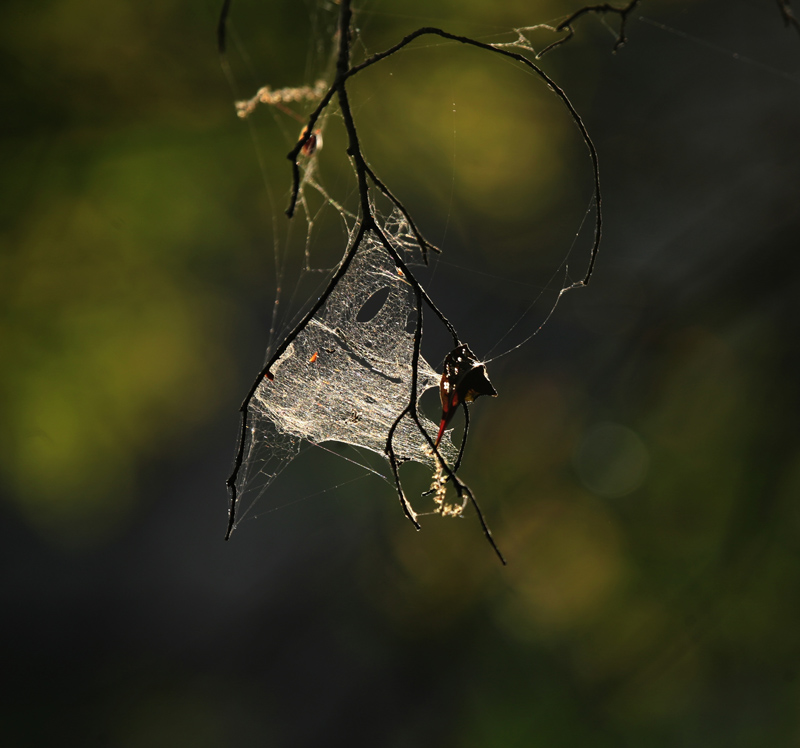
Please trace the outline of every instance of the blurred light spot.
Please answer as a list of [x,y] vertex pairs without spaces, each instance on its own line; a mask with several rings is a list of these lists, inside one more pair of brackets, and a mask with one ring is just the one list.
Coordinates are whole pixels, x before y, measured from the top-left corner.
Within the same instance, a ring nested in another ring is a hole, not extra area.
[[625,574],[625,562],[620,549],[619,531],[608,511],[596,498],[573,490],[572,494],[565,492],[548,499],[535,501],[538,512],[517,525],[504,538],[504,548],[508,548],[510,585],[509,594],[502,612],[502,622],[512,634],[523,639],[538,639],[589,624],[613,596]]
[[606,497],[614,497],[626,495],[637,489],[644,481],[648,471],[650,460],[648,451],[640,438],[633,430],[618,424],[607,422],[595,425],[587,431],[576,452],[573,460],[575,468],[583,485],[595,494]]

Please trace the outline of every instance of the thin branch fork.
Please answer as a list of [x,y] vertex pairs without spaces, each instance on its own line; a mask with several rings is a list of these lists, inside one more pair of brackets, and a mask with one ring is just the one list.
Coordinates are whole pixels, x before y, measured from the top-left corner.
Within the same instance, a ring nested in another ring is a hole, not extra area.
[[[314,125],[334,93],[343,90],[346,81],[365,69],[389,57],[422,36],[433,35],[507,57],[531,69],[553,92],[567,109],[573,121],[578,128],[589,151],[593,169],[594,183],[594,198],[596,209],[594,239],[587,268],[583,278],[571,287],[587,286],[592,274],[602,235],[602,198],[600,186],[598,153],[581,118],[564,91],[537,65],[521,54],[467,37],[456,35],[434,27],[423,27],[409,34],[394,46],[380,53],[376,53],[363,62],[346,70],[337,68],[337,78],[321,102],[310,116],[305,136],[299,140],[287,157],[293,163],[293,179],[292,194],[286,215],[292,216],[298,199],[300,183],[299,155],[304,144],[310,138]],[[359,169],[359,159],[364,172],[368,169],[358,146],[357,135],[355,143],[357,147],[353,149],[352,135],[356,132],[353,125],[348,153],[356,162],[357,174]],[[342,0],[342,14],[349,5],[349,0]]]
[[539,59],[549,52],[570,40],[574,35],[573,23],[582,16],[591,13],[601,14],[614,13],[620,16],[620,26],[618,35],[612,50],[615,54],[627,41],[626,28],[628,16],[641,0],[630,0],[625,7],[617,7],[607,3],[582,7],[573,13],[555,27],[554,31],[559,32],[566,31],[567,35],[563,38],[556,41],[546,47],[535,56]]

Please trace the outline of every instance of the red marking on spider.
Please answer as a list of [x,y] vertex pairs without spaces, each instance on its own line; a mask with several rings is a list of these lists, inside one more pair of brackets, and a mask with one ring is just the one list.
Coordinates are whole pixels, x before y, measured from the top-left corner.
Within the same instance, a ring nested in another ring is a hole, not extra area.
[[461,344],[445,357],[442,376],[440,382],[440,396],[442,407],[442,416],[438,433],[434,445],[438,446],[445,429],[452,418],[461,402],[468,403],[472,402],[481,395],[498,396],[490,381],[484,364],[477,360],[467,344]]

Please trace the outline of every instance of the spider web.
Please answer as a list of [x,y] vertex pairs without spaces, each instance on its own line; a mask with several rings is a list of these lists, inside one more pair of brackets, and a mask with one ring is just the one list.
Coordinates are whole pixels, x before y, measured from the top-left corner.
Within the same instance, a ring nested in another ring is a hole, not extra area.
[[[290,232],[275,244],[276,295],[267,356],[268,361],[291,329],[300,330],[270,368],[247,397],[244,415],[247,427],[241,434],[241,463],[234,472],[235,518],[228,534],[257,507],[271,512],[277,503],[259,504],[270,491],[271,484],[308,445],[320,447],[331,442],[354,447],[344,458],[391,484],[389,447],[396,463],[415,462],[427,466],[443,485],[441,459],[456,465],[460,450],[452,443],[452,429],[446,430],[437,447],[438,458],[430,447],[439,427],[417,410],[417,421],[407,411],[416,378],[416,404],[425,391],[438,387],[441,376],[420,354],[414,364],[414,334],[420,303],[411,284],[374,231],[367,231],[355,249],[359,216],[345,204],[334,199],[324,185],[317,153],[301,158],[297,195],[298,219],[306,225],[301,251]],[[249,116],[258,108],[270,111],[289,144],[301,133],[286,125],[286,115],[305,122],[309,105],[317,102],[325,89],[325,79],[317,79],[313,86],[280,88],[260,87],[254,96],[235,102],[238,117],[249,120],[256,147],[258,138]],[[377,226],[406,269],[427,264],[429,246],[396,207],[383,219],[373,204]],[[322,274],[323,280],[311,294],[316,296],[337,270],[319,270],[311,250],[321,256],[340,255],[343,263],[351,247],[355,251],[352,260],[321,308],[305,323],[300,322],[308,303],[293,311],[294,302],[305,295],[308,281]],[[341,125],[341,114],[335,106],[325,109],[314,130],[321,148],[330,121]],[[317,237],[330,234],[332,216],[343,230],[341,244],[344,250],[337,253],[329,239],[321,247]],[[313,27],[324,27],[316,39],[336,39],[327,13],[314,11]],[[328,57],[326,78],[331,79],[333,64],[318,42],[317,58]],[[278,236],[281,219],[273,207],[273,230]],[[380,456],[384,460],[369,460],[363,449]],[[443,486],[439,486],[436,500],[441,510]],[[286,105],[307,110],[302,117]],[[286,280],[299,272],[294,287]],[[417,514],[404,502],[406,513]]]
[[[463,408],[465,433],[458,448],[449,429],[435,446],[434,440],[440,429],[420,412],[419,401],[424,392],[439,385],[442,378],[421,355],[423,309],[426,305],[451,336],[454,349],[463,344],[458,333],[419,284],[413,267],[427,264],[429,250],[436,249],[422,235],[407,211],[365,161],[342,78],[338,77],[326,94],[324,84],[275,90],[264,86],[252,99],[236,104],[241,117],[246,117],[263,103],[307,122],[289,157],[295,168],[288,216],[298,208],[307,225],[302,275],[308,275],[314,226],[323,213],[339,217],[347,235],[343,256],[315,303],[282,327],[289,333],[272,341],[268,361],[244,402],[239,452],[228,484],[232,492],[228,536],[305,444],[341,443],[386,457],[405,514],[419,528],[415,514],[405,495],[397,467],[403,462],[422,463],[432,471],[431,489],[436,513],[455,517],[471,501],[487,539],[505,564],[471,490],[457,475],[470,423],[465,403],[472,400],[472,392],[452,402]],[[589,150],[595,175],[596,232],[589,264],[584,279],[561,287],[559,293],[588,283],[600,238],[600,198],[596,151],[576,111],[558,85],[524,55],[435,28],[419,28],[387,52],[372,54],[367,60],[351,69],[347,42],[351,29],[350,2],[342,3],[337,71],[348,70],[348,76],[389,56],[418,37],[430,34],[517,61],[546,85],[567,110]],[[328,194],[320,177],[317,149],[321,147],[324,129],[330,120],[343,122],[349,142],[347,150],[358,187],[359,210],[350,210]],[[286,109],[285,103],[320,100],[316,109],[305,119]],[[278,300],[289,252],[276,249]],[[386,219],[380,214],[372,191],[393,208]],[[459,502],[450,505],[444,497],[449,485],[455,489]],[[271,337],[280,326],[273,317]],[[331,99],[336,92],[339,108]]]
[[[418,314],[414,290],[375,233],[367,231],[347,269],[321,308],[313,315],[271,367],[272,380],[263,376],[250,401],[243,464],[236,483],[240,501],[250,505],[265,492],[272,480],[299,454],[303,441],[315,444],[334,441],[362,448],[386,457],[387,435],[408,404],[413,385],[414,330]],[[399,421],[391,442],[398,462],[413,461],[436,468],[436,460],[428,442],[408,412]],[[381,229],[405,264],[421,264],[422,257],[405,219],[395,210]],[[421,356],[417,363],[417,400],[430,388],[438,387],[440,376]],[[459,454],[447,431],[438,448],[442,457],[452,464]],[[438,426],[420,414],[420,423],[428,434],[435,437]]]

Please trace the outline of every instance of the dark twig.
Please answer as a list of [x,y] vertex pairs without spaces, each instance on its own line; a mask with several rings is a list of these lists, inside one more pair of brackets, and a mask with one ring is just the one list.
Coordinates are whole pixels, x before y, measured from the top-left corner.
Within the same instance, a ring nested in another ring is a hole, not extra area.
[[365,167],[370,178],[378,188],[398,209],[406,220],[419,245],[422,252],[424,262],[427,266],[428,260],[427,251],[431,250],[437,253],[442,252],[439,248],[427,241],[418,230],[414,222],[402,203],[394,196],[388,188],[375,174],[369,166],[365,164]]
[[[467,484],[463,482],[456,473],[457,467],[460,463],[461,453],[455,467],[451,468],[440,454],[438,447],[421,423],[416,405],[416,397],[412,401],[394,423],[395,427],[407,413],[411,415],[421,433],[429,444],[432,453],[438,461],[447,477],[453,484],[459,498],[463,500],[465,494],[475,510],[485,537],[503,565],[508,565],[495,541],[476,498]],[[393,452],[391,441],[387,439],[387,452]],[[420,341],[415,340],[415,354],[419,355],[418,345]],[[466,442],[463,440],[461,448],[462,454]]]
[[301,178],[298,159],[303,147],[313,136],[316,122],[333,97],[337,93],[339,80],[337,76],[337,79],[324,95],[315,109],[311,114],[303,134],[287,157],[292,163],[292,191],[289,205],[286,211],[287,217],[292,218],[298,201]]
[[418,311],[412,356],[412,376],[410,401],[397,417],[388,432],[385,450],[391,464],[400,500],[404,510],[417,529],[421,529],[415,515],[409,515],[410,507],[403,491],[399,476],[399,470],[393,443],[394,434],[399,424],[406,415],[410,415],[420,432],[428,443],[432,454],[454,485],[458,496],[463,499],[464,493],[473,506],[478,516],[484,535],[503,565],[508,564],[498,547],[477,501],[471,490],[456,474],[466,441],[462,441],[460,453],[455,468],[450,468],[440,453],[437,446],[420,421],[417,405],[417,385],[422,333],[422,288],[417,284],[416,291]]
[[217,36],[218,50],[220,55],[224,55],[226,50],[227,20],[229,13],[232,0],[224,0],[219,19],[217,29]]
[[388,253],[415,290],[417,314],[413,344],[411,369],[412,377],[409,402],[393,423],[387,435],[385,451],[391,465],[399,498],[405,514],[419,531],[420,526],[403,491],[399,475],[399,467],[393,444],[395,431],[404,417],[410,415],[420,432],[428,443],[432,453],[454,485],[458,496],[462,499],[465,494],[475,509],[485,536],[503,565],[507,564],[494,539],[477,500],[471,490],[456,474],[460,466],[467,440],[469,424],[468,408],[464,402],[465,428],[456,462],[451,469],[440,453],[438,447],[426,430],[420,420],[417,404],[419,362],[421,351],[423,312],[423,301],[433,310],[452,334],[456,346],[460,344],[457,334],[451,323],[437,308],[402,260],[379,226],[375,225],[374,229]]
[[567,31],[567,35],[561,39],[554,42],[539,52],[535,57],[539,59],[549,52],[565,43],[574,36],[573,23],[582,16],[589,13],[605,14],[614,12],[620,16],[620,24],[619,33],[612,50],[615,54],[628,40],[625,33],[628,16],[633,9],[639,4],[640,0],[631,0],[625,7],[617,7],[607,3],[583,7],[572,14],[553,29],[557,32]]
[[470,421],[469,412],[469,408],[466,402],[461,403],[465,421],[464,424],[464,430],[458,455],[453,466],[453,473],[457,473],[460,467],[468,437]]
[[[373,224],[372,228],[377,235],[381,243],[393,260],[396,266],[403,274],[405,278],[416,292],[420,295],[421,300],[425,302],[447,329],[453,339],[454,346],[458,346],[461,342],[457,333],[454,327],[447,317],[441,312],[424,289],[419,283],[414,275],[395,249],[391,244],[381,228],[373,219]],[[421,312],[421,307],[416,311]]]
[[[599,162],[596,149],[580,116],[564,92],[541,68],[521,54],[467,37],[456,35],[434,27],[423,27],[409,34],[394,46],[380,53],[376,53],[363,62],[343,72],[337,72],[337,79],[326,96],[311,116],[306,130],[311,133],[314,124],[324,108],[323,103],[329,101],[333,91],[343,87],[345,81],[367,68],[393,55],[416,39],[426,35],[434,35],[501,55],[516,61],[531,69],[553,92],[563,103],[580,132],[589,151],[593,169],[595,190],[594,197],[596,207],[595,234],[588,267],[582,280],[575,283],[570,287],[587,286],[590,280],[600,243],[602,231],[602,202],[599,173]],[[293,178],[292,197],[287,215],[292,215],[299,191],[300,179],[298,159],[302,146],[306,142],[302,139],[288,155],[293,164]],[[362,167],[366,173],[366,165],[361,157]],[[356,158],[355,153],[350,153],[351,157]],[[358,173],[359,167],[357,162],[356,167]]]
[[315,303],[298,324],[286,337],[277,348],[257,377],[240,407],[242,418],[238,447],[233,470],[226,483],[230,493],[229,522],[225,538],[229,539],[235,524],[237,497],[236,481],[242,465],[249,422],[249,405],[258,388],[265,379],[272,380],[271,368],[283,354],[325,303],[349,267],[359,248],[366,231],[362,223],[353,243],[346,253],[328,285]]
[[411,367],[411,394],[410,401],[396,418],[389,429],[385,445],[385,452],[389,460],[392,470],[397,492],[404,512],[418,530],[422,529],[404,493],[399,473],[399,466],[394,447],[394,436],[401,421],[409,413],[416,414],[417,391],[418,385],[418,370],[423,323],[423,313],[421,287],[418,285],[414,287],[417,312]]

